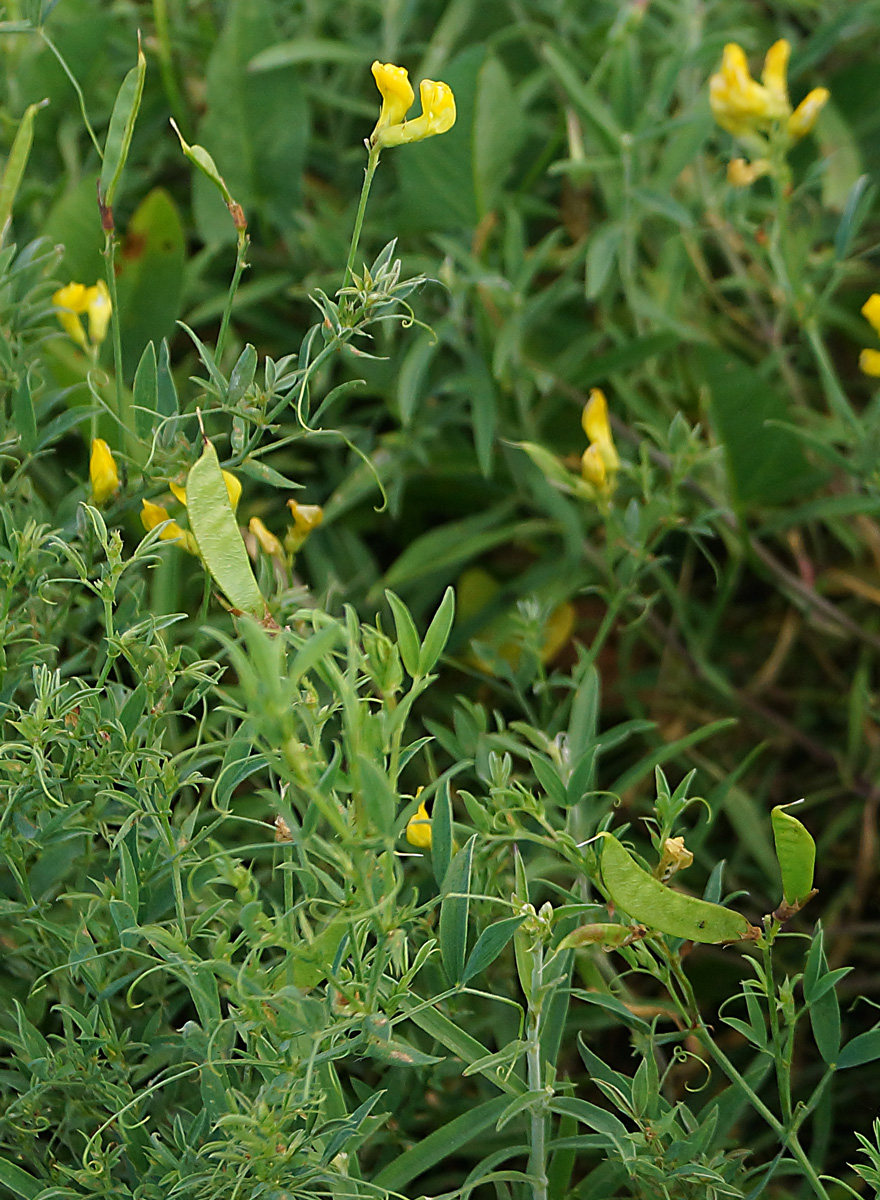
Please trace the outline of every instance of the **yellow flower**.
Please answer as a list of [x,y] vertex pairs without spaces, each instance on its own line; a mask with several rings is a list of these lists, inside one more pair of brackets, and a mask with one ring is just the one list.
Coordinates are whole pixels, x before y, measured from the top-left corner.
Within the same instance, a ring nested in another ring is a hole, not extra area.
[[292,499],[287,502],[292,514],[294,524],[288,531],[285,537],[285,546],[293,554],[297,552],[304,543],[311,532],[322,524],[324,513],[320,505],[300,505],[296,500]]
[[255,537],[266,554],[270,556],[283,557],[284,551],[281,543],[277,537],[271,533],[259,517],[254,516],[249,523],[249,531]]
[[[592,388],[582,414],[582,426],[589,440],[594,459],[598,455],[608,473],[613,473],[620,467],[620,461],[614,443],[608,413],[607,399],[600,388]],[[582,459],[582,472],[585,466]]]
[[418,141],[448,131],[456,121],[456,109],[454,96],[448,84],[424,79],[420,85],[421,115],[410,121],[405,121],[405,115],[414,100],[406,71],[391,64],[373,63],[373,74],[383,98],[383,103],[379,119],[370,139],[372,145],[382,147],[398,145]]
[[[236,512],[242,491],[242,486],[239,480],[230,472],[222,469],[222,473],[233,512]],[[185,507],[187,506],[186,489],[175,482],[169,482],[169,488],[176,499]]]
[[[408,820],[405,833],[408,843],[420,849],[431,849],[432,842],[431,822],[424,802],[421,802],[415,814]],[[422,789],[418,788],[417,798]]]
[[113,494],[119,486],[119,476],[116,464],[111,451],[106,441],[100,438],[95,438],[92,442],[89,468],[92,491],[92,498],[96,506],[102,506]]
[[798,106],[789,118],[787,124],[788,133],[795,140],[799,140],[813,130],[820,113],[830,97],[829,89],[822,87],[818,87],[811,90]]
[[141,516],[142,523],[148,532],[165,522],[168,522],[159,534],[160,538],[164,540],[175,540],[180,542],[183,548],[193,555],[198,555],[198,548],[195,538],[190,532],[185,530],[175,521],[169,519],[169,515],[166,509],[143,498],[142,503],[143,509]]
[[709,79],[710,104],[716,123],[737,137],[755,133],[756,126],[766,126],[771,122],[788,116],[791,110],[788,98],[786,76],[787,62],[790,51],[789,43],[783,39],[772,45],[766,56],[762,85],[752,78],[743,49],[737,43],[728,43],[724,48],[720,72]]
[[[106,336],[112,311],[112,307],[109,292],[103,280],[99,280],[94,286],[88,287],[80,283],[72,282],[54,293],[51,300],[58,310],[57,316],[65,332],[85,350],[90,342],[95,347],[101,344]],[[81,319],[82,314],[87,316],[89,329],[88,341]]]
[[407,112],[414,102],[414,93],[408,77],[407,69],[391,64],[385,64],[375,61],[372,65],[372,73],[383,99],[380,115],[370,141],[375,141],[377,133],[388,125],[399,124],[404,121]]
[[[880,294],[874,292],[862,307],[861,311],[876,333],[880,336]],[[859,365],[863,373],[873,377],[880,377],[880,351],[869,349],[863,349],[860,354]]]

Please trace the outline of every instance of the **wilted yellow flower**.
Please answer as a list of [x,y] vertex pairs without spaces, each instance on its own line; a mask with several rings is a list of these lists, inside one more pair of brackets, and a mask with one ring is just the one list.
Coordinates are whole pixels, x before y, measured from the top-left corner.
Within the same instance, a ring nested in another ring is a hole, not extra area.
[[264,551],[267,555],[283,557],[284,552],[281,542],[265,525],[260,518],[255,516],[250,520],[248,528],[257,540]]
[[665,840],[663,851],[656,872],[659,878],[665,882],[675,873],[692,865],[693,861],[693,853],[686,848],[684,838],[680,836],[673,838],[669,838]]
[[[53,294],[52,301],[58,310],[57,316],[65,332],[84,349],[88,348],[89,340],[94,347],[100,345],[106,337],[112,310],[109,292],[103,280],[90,287],[73,281]],[[88,317],[89,334],[87,339],[81,318],[84,314]]]
[[[415,814],[408,820],[405,833],[407,841],[412,845],[420,849],[430,849],[432,845],[432,835],[430,819],[424,802],[421,802]],[[422,791],[420,787],[416,796]]]
[[292,514],[294,523],[285,536],[285,546],[292,553],[296,553],[304,543],[311,532],[322,523],[324,514],[320,505],[301,505],[296,500],[292,499],[287,502]]
[[183,548],[193,555],[198,555],[198,546],[192,533],[183,529],[177,522],[169,519],[169,515],[166,509],[143,498],[141,518],[143,525],[148,532],[165,522],[169,522],[159,535],[162,540],[178,540]]
[[377,133],[388,125],[400,124],[404,121],[406,114],[414,102],[414,94],[406,69],[392,64],[385,64],[375,61],[372,65],[371,70],[383,100],[379,118],[370,140],[375,141]]
[[[230,503],[234,513],[236,511],[242,491],[242,486],[239,480],[232,473],[225,470],[221,471],[225,483]],[[176,499],[185,507],[187,506],[186,489],[175,482],[169,482],[169,488]]]
[[373,74],[383,98],[383,103],[379,119],[370,139],[372,145],[384,147],[414,142],[448,131],[456,121],[456,109],[454,96],[448,84],[424,79],[420,84],[421,115],[410,121],[405,121],[405,115],[413,101],[413,93],[405,69],[382,63],[373,63]]
[[742,158],[735,158],[728,163],[727,172],[727,182],[734,187],[748,187],[758,178],[770,172],[772,168],[769,160],[765,158],[759,158],[750,163]]
[[[863,349],[860,354],[859,365],[863,373],[873,377],[880,377],[880,351],[872,349]],[[861,311],[878,335],[880,335],[880,294],[874,292],[862,307]]]
[[103,505],[113,494],[119,486],[119,476],[117,467],[111,451],[106,441],[100,438],[95,438],[92,442],[89,468],[93,502],[98,506]]

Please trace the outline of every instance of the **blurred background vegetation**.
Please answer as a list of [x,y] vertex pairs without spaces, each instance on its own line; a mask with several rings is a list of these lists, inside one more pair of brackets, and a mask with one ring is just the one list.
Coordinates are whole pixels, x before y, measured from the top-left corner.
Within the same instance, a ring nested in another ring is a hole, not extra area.
[[[118,310],[126,388],[150,340],[185,412],[194,412],[204,368],[190,333],[214,346],[236,257],[235,230],[216,191],[184,158],[168,119],[210,152],[247,217],[250,247],[219,369],[228,376],[249,343],[261,362],[244,402],[262,445],[241,467],[240,524],[257,516],[281,539],[290,495],[325,512],[287,574],[251,545],[259,580],[280,625],[307,609],[396,630],[383,590],[397,592],[424,631],[450,584],[457,589],[457,618],[435,681],[414,703],[402,769],[405,798],[454,774],[453,809],[462,844],[484,810],[474,894],[509,897],[514,886],[510,842],[534,835],[544,803],[572,836],[592,834],[612,811],[637,831],[654,804],[653,769],[660,763],[675,785],[693,768],[712,813],[690,811],[691,890],[701,892],[717,860],[754,919],[779,903],[768,810],[798,798],[818,844],[817,899],[793,927],[808,934],[821,917],[830,967],[852,967],[838,989],[847,1037],[869,1030],[878,998],[877,814],[880,737],[876,675],[880,633],[880,409],[874,381],[858,372],[859,351],[878,342],[859,310],[878,285],[880,110],[877,103],[879,0],[517,0],[479,5],[470,0],[15,1],[0,20],[2,141],[8,152],[26,106],[45,99],[15,207],[2,291],[4,656],[0,708],[5,723],[0,914],[5,1158],[41,1182],[29,1192],[12,1165],[0,1182],[13,1195],[199,1196],[380,1195],[418,1175],[379,1172],[439,1129],[448,1139],[414,1187],[455,1195],[478,1158],[502,1146],[510,1128],[475,1149],[455,1122],[498,1093],[420,1030],[411,1069],[401,1068],[372,1026],[338,1059],[336,1122],[373,1100],[351,1127],[366,1184],[296,1183],[261,1166],[269,1144],[299,1148],[314,1116],[308,1096],[255,1068],[229,1103],[201,1093],[207,1125],[185,1082],[159,1088],[150,1113],[165,1139],[161,1153],[124,1121],[100,1155],[85,1139],[169,1067],[217,1055],[229,1057],[260,1006],[229,965],[220,1000],[204,979],[225,948],[199,949],[199,966],[155,933],[154,952],[180,969],[129,992],[146,968],[118,905],[139,875],[154,930],[173,922],[175,838],[195,839],[178,900],[206,935],[214,902],[231,932],[289,898],[266,821],[294,819],[272,765],[247,758],[272,742],[276,708],[217,645],[235,624],[206,594],[202,564],[173,545],[120,566],[142,538],[141,499],[163,497],[199,453],[196,424],[183,422],[147,463],[99,409],[113,403],[111,342],[102,345],[98,370],[61,332],[50,301],[55,287],[104,277],[104,238],[95,193],[101,165],[84,114],[102,145],[117,91],[142,42],[148,65],[143,99],[116,202]],[[379,100],[369,69],[376,58],[452,85],[459,117],[448,135],[383,153],[359,249],[367,264],[395,237],[403,275],[429,278],[409,299],[417,321],[385,321],[328,359],[310,381],[311,412],[337,388],[314,433],[288,408],[267,426],[264,361],[296,354],[319,314],[310,296],[339,289]],[[731,187],[725,166],[741,149],[712,121],[707,83],[728,41],[742,44],[756,72],[769,44],[790,40],[792,102],[820,84],[832,92],[816,130],[791,152],[792,186]],[[870,1067],[837,1075],[812,1112],[807,1145],[814,1164],[870,1194],[848,1166],[878,1110]],[[605,390],[622,467],[609,503],[585,501],[520,445],[540,446],[576,476],[585,444],[580,415],[592,387]],[[550,1196],[704,1196],[708,1185],[596,1171],[586,1143]],[[605,1061],[630,1076],[632,1022],[572,1000],[559,1053],[559,1076],[582,1077],[576,1034],[599,1035]],[[89,435],[100,428],[124,463],[123,486],[103,516],[123,539],[114,549],[87,518]],[[687,966],[709,1022],[747,973],[738,950],[697,949]],[[406,861],[395,930],[416,949],[437,930],[420,904],[437,891],[427,866]],[[517,1016],[470,994],[450,1016],[493,1053],[517,1037]],[[756,1115],[732,1110],[717,1151],[764,1169],[779,1149]],[[576,876],[535,839],[529,864],[537,904],[575,895]],[[146,751],[160,788],[154,838],[125,816]],[[116,555],[116,630],[131,643],[106,671],[106,593],[86,587]],[[325,967],[292,981],[337,1020],[343,1000],[325,980],[340,939],[316,950]],[[726,1175],[731,1195],[808,1196],[803,1180]],[[375,631],[356,643],[385,704],[389,651]],[[796,1099],[817,1085],[822,1059],[807,1034],[793,1063]],[[612,990],[613,957],[578,955],[577,986]],[[595,752],[573,807],[567,749],[576,729]],[[489,992],[520,999],[510,947],[483,981]],[[654,980],[630,978],[632,1011],[650,1021],[663,1002]],[[235,457],[235,402],[226,397],[209,428]],[[718,1022],[718,1040],[734,1058],[747,1054],[742,1034]],[[781,946],[781,970],[802,971],[802,939]],[[51,532],[84,555],[85,577],[76,576]],[[473,1196],[527,1195],[500,1177]],[[301,862],[296,887],[330,887]],[[475,901],[477,931],[499,913]],[[684,1069],[668,1087],[681,1098],[692,1083]],[[36,425],[21,417],[24,379]]]

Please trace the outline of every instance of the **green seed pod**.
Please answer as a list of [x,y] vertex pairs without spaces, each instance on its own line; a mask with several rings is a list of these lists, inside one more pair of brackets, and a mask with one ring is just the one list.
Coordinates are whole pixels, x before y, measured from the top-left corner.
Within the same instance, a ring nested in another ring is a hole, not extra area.
[[751,925],[743,915],[719,905],[673,891],[640,867],[621,843],[612,834],[603,833],[600,866],[602,881],[614,904],[650,929],[696,942],[716,944],[741,940],[754,940],[762,933],[759,928]]
[[209,571],[234,608],[258,617],[264,617],[266,605],[258,586],[232,509],[216,451],[210,442],[206,441],[204,451],[189,473],[186,486],[187,510],[192,530]]
[[803,906],[813,893],[813,883],[816,849],[812,836],[803,824],[784,810],[787,806],[776,806],[770,814],[777,858],[780,866],[785,904],[796,911]]
[[634,927],[613,923],[595,923],[578,927],[561,940],[557,949],[581,948],[588,945],[599,945],[608,950],[628,945],[646,935],[647,931],[644,926],[638,925]]

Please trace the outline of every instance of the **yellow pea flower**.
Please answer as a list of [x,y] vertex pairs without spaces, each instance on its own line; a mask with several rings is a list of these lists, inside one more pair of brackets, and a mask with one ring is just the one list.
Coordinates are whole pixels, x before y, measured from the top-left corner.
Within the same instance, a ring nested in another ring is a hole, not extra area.
[[280,541],[265,525],[260,518],[255,516],[250,520],[248,528],[251,534],[255,537],[266,554],[275,557],[283,557],[284,551]]
[[310,533],[322,523],[324,515],[322,507],[317,505],[301,505],[296,500],[292,499],[287,502],[292,514],[294,523],[285,536],[284,542],[287,549],[293,554],[299,550],[306,540]]
[[598,388],[592,388],[582,414],[582,426],[591,444],[596,450],[608,472],[612,473],[620,467],[620,461],[614,443],[608,413],[607,401],[603,391]]
[[92,498],[95,505],[101,506],[112,496],[119,486],[119,476],[117,467],[111,451],[106,441],[100,438],[96,438],[92,440],[89,469],[92,492]]
[[[432,839],[431,822],[424,802],[421,802],[415,814],[408,820],[405,832],[406,839],[409,844],[421,849],[430,849],[432,845]],[[416,797],[423,790],[419,787]]]
[[771,46],[766,57],[762,85],[751,77],[744,50],[736,43],[728,43],[724,48],[720,72],[710,77],[709,88],[710,106],[716,122],[724,129],[736,136],[746,136],[754,132],[757,126],[765,126],[771,122],[788,116],[791,110],[788,99],[786,74],[790,45],[783,39]]
[[399,124],[403,122],[407,113],[414,101],[414,94],[406,69],[389,63],[385,64],[375,61],[372,65],[371,70],[382,97],[382,106],[379,118],[370,140],[374,142],[379,131],[387,126]]
[[159,535],[162,540],[172,540],[179,541],[183,548],[191,554],[198,555],[198,546],[192,533],[183,529],[177,522],[169,519],[169,514],[164,507],[143,499],[141,518],[144,527],[148,532],[165,522],[169,522]]
[[373,63],[373,74],[383,98],[383,103],[379,119],[370,139],[371,145],[382,147],[399,145],[417,141],[448,131],[456,121],[456,108],[453,92],[446,83],[424,80],[420,83],[421,115],[410,121],[405,121],[405,115],[414,100],[406,71],[391,64],[381,64]]
[[[860,354],[859,365],[864,374],[874,377],[880,377],[880,351],[872,349],[863,349]],[[880,336],[880,294],[874,292],[862,307],[861,311],[876,333]]]
[[[103,280],[99,280],[95,285],[88,287],[80,283],[72,282],[54,293],[51,300],[58,310],[57,315],[62,327],[74,341],[84,349],[88,348],[90,342],[93,347],[99,346],[106,337],[112,312],[112,307],[109,292]],[[81,319],[83,315],[87,316],[89,329],[88,340]]]
[[[221,471],[225,483],[230,503],[234,513],[236,511],[242,491],[242,486],[239,480],[232,473],[225,470]],[[187,506],[186,489],[175,482],[169,482],[169,488],[177,500],[185,507]]]

